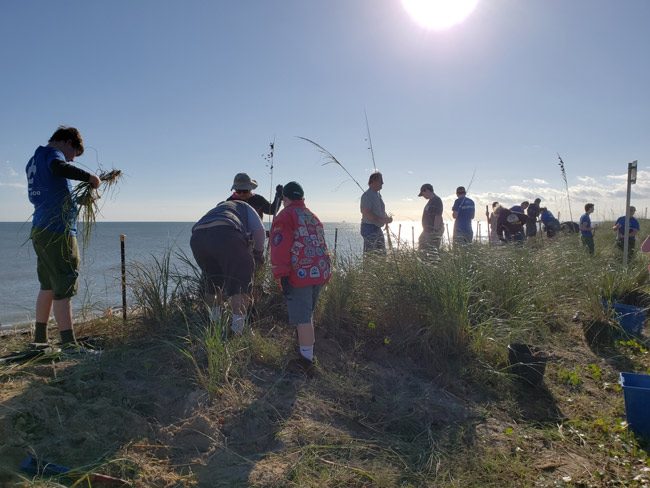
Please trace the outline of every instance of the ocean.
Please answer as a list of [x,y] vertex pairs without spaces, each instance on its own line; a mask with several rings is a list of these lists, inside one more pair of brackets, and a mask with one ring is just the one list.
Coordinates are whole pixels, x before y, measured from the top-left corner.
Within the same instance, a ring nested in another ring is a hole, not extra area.
[[[120,247],[120,234],[126,234],[125,244],[127,269],[132,262],[146,262],[153,256],[160,257],[169,249],[181,251],[192,257],[189,243],[193,222],[102,222],[95,225],[88,248],[83,250],[80,245],[81,260],[78,295],[72,300],[74,312],[78,314],[82,310],[100,314],[106,309],[121,306]],[[29,236],[32,222],[0,222],[0,328],[33,322],[35,302],[39,287],[36,272],[36,258]],[[337,242],[337,252],[358,255],[363,251],[358,223],[324,223],[328,245],[333,250],[335,229],[338,229]]]
[[[133,262],[145,263],[154,257],[162,257],[167,250],[184,252],[187,256],[192,257],[189,243],[193,222],[99,222],[94,228],[89,245],[85,250],[80,246],[81,260],[78,291],[72,302],[74,313],[78,315],[82,311],[98,315],[110,308],[121,307],[121,289],[120,234],[126,235],[125,241],[127,272]],[[29,236],[32,222],[0,222],[0,329],[33,322],[35,302],[39,287],[36,272],[36,259]],[[335,234],[337,255],[361,256],[363,245],[358,223],[336,222],[327,222],[323,225],[330,252],[335,250]],[[391,223],[394,246],[399,234],[402,247],[412,247],[421,232],[421,222],[404,221]],[[454,222],[446,222],[450,233]],[[475,236],[480,231],[475,220]],[[127,285],[127,302],[131,302]]]

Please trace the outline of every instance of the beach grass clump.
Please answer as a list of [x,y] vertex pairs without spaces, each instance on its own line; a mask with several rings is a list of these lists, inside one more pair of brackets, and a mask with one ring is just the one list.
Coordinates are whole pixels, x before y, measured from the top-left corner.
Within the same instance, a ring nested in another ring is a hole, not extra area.
[[363,321],[366,315],[361,307],[362,302],[360,294],[362,290],[363,268],[357,264],[358,260],[348,254],[347,256],[339,256],[334,265],[334,271],[324,293],[322,293],[316,315],[316,320],[319,325],[334,333],[352,329],[357,324]]
[[176,290],[172,276],[173,272],[171,256],[171,250],[167,249],[160,258],[152,255],[149,262],[133,262],[129,267],[129,275],[130,287],[138,309],[146,321],[160,325],[168,325],[174,315],[174,309],[173,304]]
[[64,206],[64,215],[67,215],[71,208],[77,207],[77,219],[80,223],[80,234],[82,246],[85,249],[89,243],[96,221],[97,216],[101,209],[98,203],[104,193],[114,190],[123,176],[122,170],[113,169],[108,171],[101,170],[97,173],[100,180],[100,186],[96,189],[92,188],[89,182],[80,182],[73,188],[70,197],[69,204]]
[[185,339],[185,345],[180,352],[190,361],[194,369],[198,384],[211,395],[218,395],[233,384],[233,380],[242,377],[250,361],[251,355],[250,334],[227,338],[230,319],[229,314],[223,314],[221,320],[209,320],[199,327],[194,326]]
[[594,256],[589,256],[574,233],[549,240],[532,240],[523,245],[489,246],[472,245],[443,250],[435,261],[410,249],[389,251],[388,256],[366,256],[362,259],[339,260],[334,276],[322,294],[317,325],[339,333],[348,331],[368,345],[389,347],[393,354],[405,354],[436,371],[448,369],[469,354],[496,366],[505,362],[508,343],[519,342],[544,346],[552,342],[555,334],[567,325],[578,311],[591,319],[608,320],[602,305],[603,299],[618,299],[641,293],[647,285],[646,259],[638,254],[627,268],[623,267],[611,241],[603,240],[603,249]]

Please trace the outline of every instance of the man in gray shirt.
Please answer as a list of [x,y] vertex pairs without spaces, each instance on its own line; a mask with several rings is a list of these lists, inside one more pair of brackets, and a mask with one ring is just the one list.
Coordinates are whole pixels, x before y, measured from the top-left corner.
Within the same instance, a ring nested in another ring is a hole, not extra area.
[[444,225],[442,216],[443,210],[443,203],[439,196],[436,195],[431,184],[427,183],[422,185],[418,196],[423,197],[428,201],[423,211],[422,220],[422,232],[419,238],[419,248],[422,252],[437,254],[440,247],[443,234]]
[[252,288],[252,282],[256,266],[261,266],[263,262],[265,231],[263,224],[256,210],[247,203],[240,200],[222,202],[203,216],[192,228],[190,246],[195,259],[202,272],[202,280],[205,302],[210,312],[210,319],[214,322],[221,320],[224,301],[229,300],[232,312],[231,330],[234,334],[241,335],[244,328],[246,308]]
[[361,225],[361,234],[364,240],[364,253],[374,251],[385,254],[386,250],[384,237],[382,229],[383,226],[392,222],[392,217],[388,216],[385,211],[385,205],[379,192],[383,186],[383,178],[381,172],[375,172],[370,175],[368,182],[369,189],[363,193],[360,204],[360,208],[362,216]]

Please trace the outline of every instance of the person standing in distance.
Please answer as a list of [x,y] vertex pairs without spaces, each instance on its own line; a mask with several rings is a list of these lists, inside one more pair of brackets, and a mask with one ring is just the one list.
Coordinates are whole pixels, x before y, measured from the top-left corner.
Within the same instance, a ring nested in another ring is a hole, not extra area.
[[363,194],[361,198],[360,207],[362,217],[360,230],[364,241],[364,253],[373,252],[384,254],[386,253],[385,241],[382,229],[384,225],[389,224],[393,221],[392,217],[386,215],[385,206],[379,191],[383,188],[383,175],[378,171],[371,174],[368,181],[369,188]]
[[581,239],[582,243],[587,249],[590,255],[593,255],[595,250],[593,235],[595,229],[591,223],[590,214],[594,212],[595,207],[593,203],[586,203],[584,209],[585,207],[585,212],[580,218],[579,224],[579,228],[581,233]]
[[466,196],[466,191],[463,186],[459,186],[456,191],[457,198],[454,203],[452,209],[452,215],[455,220],[454,224],[453,237],[454,243],[463,244],[468,244],[472,242],[473,238],[473,234],[472,221],[475,215],[475,205],[473,201]]
[[[628,243],[628,259],[631,259],[634,253],[636,235],[637,235],[640,229],[640,225],[638,220],[634,216],[636,209],[634,206],[630,206],[629,232]],[[624,247],[625,223],[625,214],[624,216],[619,217],[612,229],[617,231],[617,246],[623,253]]]
[[536,198],[532,204],[530,204],[526,210],[528,218],[526,225],[526,237],[535,237],[537,234],[537,220],[541,212],[540,208],[541,198]]
[[26,173],[28,184],[28,197],[34,208],[32,223],[31,237],[37,260],[37,271],[40,287],[36,303],[34,343],[47,343],[47,324],[52,308],[64,348],[82,350],[77,344],[74,333],[71,302],[71,298],[76,294],[79,262],[76,225],[78,213],[78,207],[71,197],[72,188],[70,180],[88,182],[92,188],[98,188],[100,181],[98,177],[71,164],[75,157],[81,156],[84,151],[83,139],[79,131],[75,127],[60,126],[49,140],[47,146],[39,146],[26,166]]
[[439,196],[435,194],[431,184],[427,183],[422,185],[418,196],[423,197],[428,201],[424,208],[422,218],[422,232],[419,237],[418,246],[420,250],[426,253],[432,252],[437,254],[440,248],[444,229],[444,224],[442,216],[443,212],[443,203]]

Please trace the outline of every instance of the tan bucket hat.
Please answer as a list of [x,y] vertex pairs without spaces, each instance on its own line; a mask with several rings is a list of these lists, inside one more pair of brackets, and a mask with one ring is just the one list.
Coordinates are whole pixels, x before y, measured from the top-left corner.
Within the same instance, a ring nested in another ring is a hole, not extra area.
[[230,190],[252,190],[258,187],[256,180],[251,179],[248,174],[244,173],[239,173],[235,175],[233,184]]

